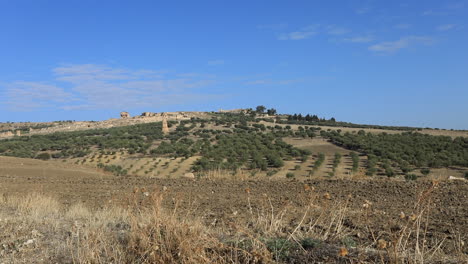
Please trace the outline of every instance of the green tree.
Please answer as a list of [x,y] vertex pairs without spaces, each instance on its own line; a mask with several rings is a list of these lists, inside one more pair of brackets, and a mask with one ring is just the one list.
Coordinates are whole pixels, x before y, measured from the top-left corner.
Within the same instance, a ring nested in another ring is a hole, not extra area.
[[256,113],[261,114],[263,114],[265,112],[266,108],[265,106],[261,105],[260,105],[256,107]]
[[267,110],[267,114],[271,116],[276,115],[277,111],[276,109],[272,108]]

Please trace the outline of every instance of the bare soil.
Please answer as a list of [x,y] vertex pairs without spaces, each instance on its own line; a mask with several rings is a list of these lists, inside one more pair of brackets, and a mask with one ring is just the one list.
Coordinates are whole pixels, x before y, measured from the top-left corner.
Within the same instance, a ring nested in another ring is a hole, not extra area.
[[[288,209],[284,220],[289,221],[292,229],[300,220],[306,204],[308,192],[306,184],[316,193],[320,195],[328,193],[332,201],[347,201],[349,210],[344,223],[354,231],[350,235],[358,243],[372,243],[371,229],[381,237],[388,237],[401,227],[400,216],[402,212],[406,215],[412,215],[423,191],[431,189],[434,183],[428,180],[406,181],[375,178],[359,180],[345,179],[325,179],[295,180],[277,179],[261,177],[243,181],[223,179],[211,180],[195,180],[179,178],[118,177],[95,169],[63,163],[4,157],[0,157],[0,194],[6,197],[13,196],[24,196],[30,193],[37,192],[55,197],[66,206],[80,202],[95,208],[103,208],[111,204],[126,204],[128,195],[136,188],[152,191],[165,191],[167,196],[165,207],[172,208],[190,209],[208,224],[226,226],[231,222],[248,221],[250,209],[257,210],[264,204],[276,211]],[[440,240],[445,239],[443,249],[446,254],[468,254],[468,181],[441,181],[430,195],[431,203],[428,220],[427,239]],[[362,208],[365,203],[372,205],[372,214],[366,219],[362,219]]]

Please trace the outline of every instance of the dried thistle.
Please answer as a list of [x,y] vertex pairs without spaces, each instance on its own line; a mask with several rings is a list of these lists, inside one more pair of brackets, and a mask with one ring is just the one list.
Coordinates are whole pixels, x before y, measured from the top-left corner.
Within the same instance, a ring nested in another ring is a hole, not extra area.
[[377,242],[377,246],[379,249],[383,249],[387,248],[387,241],[386,241],[383,239],[379,239]]
[[406,217],[405,213],[404,212],[400,212],[399,218],[401,219],[405,219]]

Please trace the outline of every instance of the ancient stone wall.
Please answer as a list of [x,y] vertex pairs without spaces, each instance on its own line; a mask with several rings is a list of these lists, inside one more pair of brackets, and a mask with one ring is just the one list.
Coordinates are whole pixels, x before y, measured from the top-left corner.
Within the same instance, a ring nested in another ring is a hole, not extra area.
[[138,116],[126,118],[119,118],[121,119],[113,118],[108,120],[96,122],[88,121],[81,121],[66,123],[62,124],[58,123],[53,126],[40,129],[31,129],[27,135],[42,134],[47,134],[57,132],[65,132],[82,130],[97,129],[101,129],[124,126],[146,123],[159,122],[163,122],[163,114],[166,114],[166,121],[175,121],[188,120],[192,118],[207,118],[208,114],[204,112],[167,112],[165,113],[151,113],[152,115],[148,114],[148,116]]

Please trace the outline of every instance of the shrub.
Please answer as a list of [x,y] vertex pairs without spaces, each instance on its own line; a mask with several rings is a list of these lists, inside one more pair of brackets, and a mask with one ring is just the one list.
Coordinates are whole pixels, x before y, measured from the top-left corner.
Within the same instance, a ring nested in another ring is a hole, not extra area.
[[290,172],[289,171],[286,175],[287,178],[294,178],[295,177],[294,173]]
[[430,173],[430,169],[428,168],[424,168],[420,170],[421,173],[425,176],[426,176]]
[[341,154],[339,153],[335,153],[333,164],[333,170],[334,172],[340,163],[341,161]]
[[266,175],[270,177],[271,176],[275,175],[278,171],[279,170],[272,170],[268,171]]
[[270,252],[272,252],[276,260],[280,260],[285,259],[290,256],[291,253],[297,248],[297,244],[294,243],[286,239],[282,238],[274,238],[266,241],[266,246]]
[[351,152],[350,155],[352,159],[353,165],[352,164],[352,169],[353,173],[357,172],[359,168],[359,158],[358,154],[354,153],[356,152]]
[[464,178],[468,180],[468,170],[466,173],[465,171]]
[[295,165],[294,170],[300,170],[301,166],[299,165]]
[[310,238],[306,238],[302,240],[301,239],[300,243],[303,248],[307,250],[308,249],[316,248],[321,245],[321,241],[316,239]]
[[39,154],[34,158],[44,160],[49,160],[51,157],[52,156],[48,153],[41,153]]
[[416,180],[417,180],[417,176],[414,174],[406,174],[405,176],[405,180],[409,181]]
[[324,153],[320,153],[318,154],[318,158],[315,162],[314,165],[314,169],[318,169],[321,166],[325,159],[325,157]]

